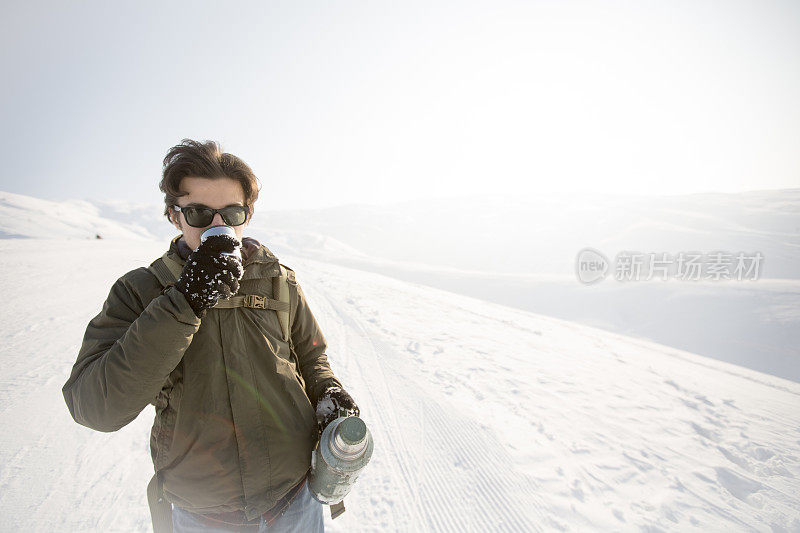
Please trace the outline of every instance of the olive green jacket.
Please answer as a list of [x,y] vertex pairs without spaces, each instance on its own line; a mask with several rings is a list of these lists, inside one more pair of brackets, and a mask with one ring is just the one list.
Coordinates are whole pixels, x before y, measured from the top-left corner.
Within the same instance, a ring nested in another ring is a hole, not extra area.
[[[319,436],[313,404],[327,385],[342,385],[331,370],[325,353],[327,344],[298,283],[290,283],[292,347],[284,340],[275,310],[242,307],[210,309],[202,320],[196,316],[181,292],[171,285],[164,289],[149,269],[142,267],[129,271],[114,283],[100,313],[88,324],[79,354],[62,392],[74,421],[98,431],[116,431],[130,422],[149,404],[155,405],[155,418],[151,433],[151,453],[155,468],[162,476],[164,495],[173,503],[193,512],[222,512],[241,509],[252,519],[268,510],[306,475]],[[261,244],[243,260],[244,272],[237,294],[253,294],[273,298],[271,278],[280,274],[278,259]],[[173,239],[168,254],[182,265],[186,262],[177,252],[178,237]]]

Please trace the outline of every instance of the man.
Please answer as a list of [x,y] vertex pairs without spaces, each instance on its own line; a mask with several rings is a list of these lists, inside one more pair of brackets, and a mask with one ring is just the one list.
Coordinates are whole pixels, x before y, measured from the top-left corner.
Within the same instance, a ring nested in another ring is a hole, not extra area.
[[[172,240],[165,259],[176,266],[177,281],[164,287],[152,270],[142,267],[129,271],[114,283],[100,313],[89,322],[79,354],[62,392],[71,414],[78,423],[99,431],[116,431],[130,422],[151,402],[157,410],[151,434],[151,454],[157,475],[148,490],[155,530],[194,531],[323,531],[321,504],[312,497],[305,480],[321,430],[337,416],[339,409],[358,416],[359,408],[330,369],[325,352],[326,342],[301,289],[289,271],[290,335],[284,335],[277,311],[262,304],[276,298],[273,281],[282,274],[282,266],[268,248],[242,233],[251,220],[259,190],[256,176],[242,160],[221,150],[217,143],[185,140],[166,155],[160,188],[165,194],[165,215],[183,233]],[[218,234],[200,242],[202,232],[213,224],[233,227],[237,238]],[[242,258],[230,255],[240,244]],[[223,305],[238,300],[239,306]]]

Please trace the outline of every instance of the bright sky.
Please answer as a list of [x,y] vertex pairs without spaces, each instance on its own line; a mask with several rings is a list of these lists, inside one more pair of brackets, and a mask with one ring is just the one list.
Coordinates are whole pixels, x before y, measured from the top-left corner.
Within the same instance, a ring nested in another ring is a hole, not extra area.
[[0,46],[3,168],[0,189],[54,200],[76,198],[162,201],[158,186],[163,155],[183,138],[214,139],[253,166],[263,185],[259,206],[278,208],[320,207],[350,202],[378,203],[434,196],[506,192],[524,194],[548,192],[674,193],[800,187],[800,1],[526,2],[411,2],[15,2],[5,6],[0,24]]

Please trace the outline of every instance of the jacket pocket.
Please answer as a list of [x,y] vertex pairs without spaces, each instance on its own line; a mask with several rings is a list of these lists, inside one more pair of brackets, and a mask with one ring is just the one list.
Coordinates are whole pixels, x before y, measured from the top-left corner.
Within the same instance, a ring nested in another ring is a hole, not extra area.
[[168,389],[163,390],[157,402],[156,413],[151,439],[151,452],[155,467],[157,470],[164,466],[167,461],[169,452],[172,446],[174,439],[176,420],[183,392],[183,382],[181,379]]
[[293,348],[290,347],[290,359],[294,362],[295,368],[295,374],[303,390],[306,391],[306,384],[303,378],[298,356],[297,355]]
[[308,428],[316,426],[316,414],[302,382],[302,377],[295,372],[294,365],[281,358],[278,358],[278,369],[282,376],[285,384],[286,390],[302,422],[301,427]]
[[242,308],[242,312],[256,326],[270,348],[276,355],[286,360],[290,357],[288,343],[283,338],[276,312],[270,309],[248,308]]

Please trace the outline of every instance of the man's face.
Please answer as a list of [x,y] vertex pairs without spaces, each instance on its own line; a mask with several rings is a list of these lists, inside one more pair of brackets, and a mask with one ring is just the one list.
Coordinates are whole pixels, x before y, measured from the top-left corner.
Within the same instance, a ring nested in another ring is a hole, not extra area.
[[[230,178],[224,177],[213,179],[186,176],[181,181],[180,190],[189,193],[177,199],[177,205],[184,207],[191,205],[203,206],[218,209],[232,205],[244,205],[244,192],[239,182]],[[183,234],[183,238],[192,250],[200,246],[200,236],[204,230],[213,225],[225,225],[220,213],[215,213],[211,224],[201,228],[193,227],[187,224],[183,213],[176,212],[173,208],[170,208],[170,215],[173,223]],[[238,241],[242,240],[244,227],[248,225],[255,209],[251,206],[247,221],[239,226],[232,226],[235,231]]]

